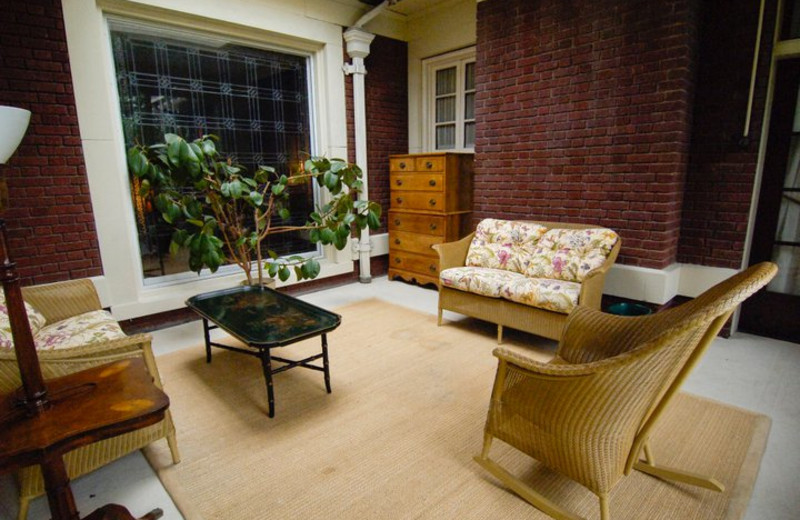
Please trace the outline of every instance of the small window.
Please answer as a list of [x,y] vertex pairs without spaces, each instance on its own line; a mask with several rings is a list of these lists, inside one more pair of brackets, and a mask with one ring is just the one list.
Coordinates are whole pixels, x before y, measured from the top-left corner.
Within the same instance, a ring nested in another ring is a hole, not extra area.
[[473,151],[475,141],[475,49],[471,48],[424,60],[423,73],[426,78],[425,141],[431,150],[454,150]]

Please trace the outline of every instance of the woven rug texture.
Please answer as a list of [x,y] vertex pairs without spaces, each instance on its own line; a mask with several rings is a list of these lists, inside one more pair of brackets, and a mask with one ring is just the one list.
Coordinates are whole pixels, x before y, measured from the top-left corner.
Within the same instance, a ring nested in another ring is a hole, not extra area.
[[[482,433],[497,362],[491,353],[496,344],[493,328],[469,319],[437,327],[436,317],[377,300],[369,300],[335,310],[343,316],[342,325],[328,335],[333,394],[326,394],[322,372],[296,368],[274,376],[276,416],[268,419],[265,382],[258,359],[215,348],[212,363],[206,364],[201,337],[196,346],[156,358],[171,404],[182,461],[172,466],[165,440],[146,448],[146,456],[187,520],[322,519],[547,519],[545,515],[523,501],[478,466],[471,458],[481,451]],[[611,512],[613,519],[737,520],[744,515],[770,429],[768,417],[682,393],[657,428],[651,442],[657,462],[717,477],[726,487],[724,494],[658,480],[635,471],[611,492]],[[494,441],[492,458],[549,498],[587,519],[600,518],[596,496],[581,486],[558,475],[500,442]],[[320,351],[319,337],[279,349],[273,354],[294,359]],[[509,334],[508,342],[528,350],[533,336]],[[533,353],[545,361],[553,352],[533,349]]]

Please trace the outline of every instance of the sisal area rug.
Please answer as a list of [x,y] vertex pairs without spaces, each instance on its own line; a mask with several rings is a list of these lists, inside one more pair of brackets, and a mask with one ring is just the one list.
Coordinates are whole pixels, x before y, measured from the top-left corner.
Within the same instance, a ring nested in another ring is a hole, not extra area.
[[[437,327],[436,318],[374,299],[337,309],[344,319],[340,327],[328,335],[333,393],[326,395],[322,373],[299,368],[275,375],[276,417],[268,419],[265,386],[259,362],[255,358],[216,349],[211,364],[206,364],[202,344],[157,358],[176,424],[182,463],[172,466],[165,441],[148,447],[145,454],[187,520],[322,519],[547,519],[545,515],[527,504],[481,469],[471,458],[481,450],[483,425],[496,366],[494,329],[469,320]],[[754,483],[769,430],[769,418],[683,393],[652,440],[655,457],[662,463],[716,476],[726,487],[724,494],[668,483],[635,472],[617,485],[610,498],[613,519],[737,519],[743,515]],[[495,440],[492,457],[553,500],[588,519],[599,518],[596,498],[588,490],[541,467],[538,463]],[[291,358],[319,350],[319,337],[285,348],[281,355]],[[516,336],[519,349],[533,337]],[[552,354],[540,349],[536,354],[547,359]]]

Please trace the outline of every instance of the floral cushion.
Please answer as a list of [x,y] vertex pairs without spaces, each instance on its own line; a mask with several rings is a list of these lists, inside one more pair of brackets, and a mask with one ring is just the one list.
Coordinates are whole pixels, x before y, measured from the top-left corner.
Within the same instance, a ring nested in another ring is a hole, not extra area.
[[504,270],[480,267],[453,267],[440,272],[440,282],[444,286],[489,297],[500,298],[504,289],[509,283],[519,279],[524,279],[523,275]]
[[602,266],[618,239],[618,235],[614,231],[604,228],[578,229],[557,229],[553,228],[546,232],[539,241],[534,251],[530,262],[525,271],[525,275],[532,278],[545,278],[576,282],[582,282],[591,271]]
[[125,338],[124,333],[117,322],[107,310],[97,310],[71,317],[53,324],[43,327],[35,336],[36,350],[52,350],[69,348],[116,339]]
[[[4,348],[9,349],[13,348],[13,339],[4,292],[0,290],[0,348]],[[46,320],[44,316],[25,301],[25,307],[32,334],[35,334],[46,325]]]
[[518,273],[524,273],[527,267],[527,262],[534,250],[539,240],[546,232],[547,228],[530,222],[501,220],[495,219],[484,219],[479,224],[469,248],[465,265],[512,271]]
[[543,278],[531,278],[523,277],[509,283],[504,287],[502,296],[506,299],[519,303],[548,310],[568,314],[578,303],[581,287],[581,283]]

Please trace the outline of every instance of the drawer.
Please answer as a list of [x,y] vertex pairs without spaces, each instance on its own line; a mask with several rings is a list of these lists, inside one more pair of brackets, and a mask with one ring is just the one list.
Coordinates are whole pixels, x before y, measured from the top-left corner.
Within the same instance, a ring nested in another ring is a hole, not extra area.
[[419,172],[436,171],[443,171],[445,166],[445,156],[423,156],[415,158],[415,170]]
[[390,184],[393,190],[427,191],[439,191],[443,189],[443,175],[440,173],[390,173]]
[[423,255],[390,249],[390,261],[389,268],[399,269],[407,271],[419,273],[424,275],[438,278],[439,271],[438,258],[431,257],[427,257]]
[[396,191],[392,193],[391,203],[391,207],[395,209],[423,210],[432,211],[445,211],[444,196],[443,192],[430,192]]
[[396,212],[389,212],[388,227],[391,234],[398,231],[404,232],[428,234],[443,237],[446,231],[445,226],[446,221],[444,216],[426,215]]
[[415,171],[415,157],[400,157],[398,158],[390,158],[390,172]]
[[410,232],[395,231],[391,233],[390,240],[390,249],[395,250],[401,250],[409,252],[418,253],[427,256],[438,257],[438,253],[430,246],[441,243],[445,240],[442,236],[421,234]]

